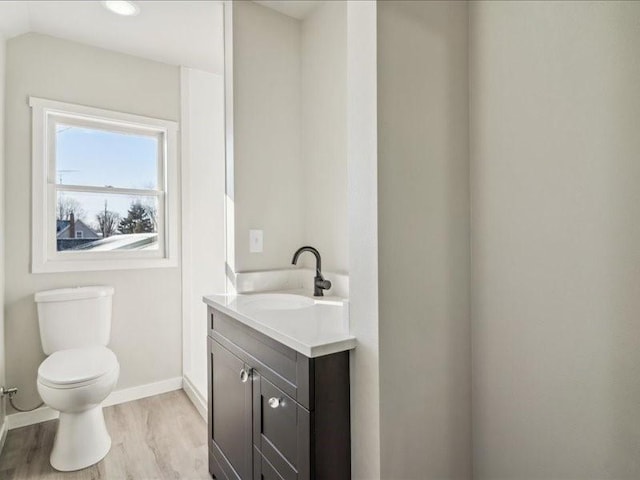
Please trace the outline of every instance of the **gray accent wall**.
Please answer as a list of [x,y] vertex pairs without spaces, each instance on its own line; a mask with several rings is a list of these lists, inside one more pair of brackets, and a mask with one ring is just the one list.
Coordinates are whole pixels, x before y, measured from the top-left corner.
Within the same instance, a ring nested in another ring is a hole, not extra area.
[[640,202],[640,136],[636,133],[640,109],[640,64],[638,60],[640,4],[633,2],[481,2],[378,2],[378,145],[381,462],[382,478],[419,479],[537,480],[542,479],[618,480],[639,478],[638,439],[640,432],[640,310],[638,254],[640,235],[637,219]]
[[529,480],[545,479],[616,480],[640,478],[640,137],[637,130],[640,117],[640,2],[551,2],[470,2],[471,172],[472,184],[473,398],[474,479],[481,480],[510,479]]
[[[5,125],[5,92],[6,62],[6,40],[0,31],[0,303],[3,307],[0,311],[0,386],[5,385],[6,373],[5,321],[4,305],[5,257],[4,251],[5,235],[4,215],[5,203],[4,193],[5,147],[4,135]],[[2,399],[0,402],[0,451],[3,445],[2,430],[6,420],[6,400]]]
[[381,479],[471,479],[471,437],[469,267],[469,191],[467,33],[467,4],[463,2],[378,2],[378,197],[381,466]]

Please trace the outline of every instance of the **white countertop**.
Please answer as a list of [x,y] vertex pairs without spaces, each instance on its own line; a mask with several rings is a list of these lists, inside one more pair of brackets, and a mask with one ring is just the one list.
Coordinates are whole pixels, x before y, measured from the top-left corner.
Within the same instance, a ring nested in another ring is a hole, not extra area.
[[315,301],[312,305],[294,309],[275,309],[261,310],[251,306],[253,294],[223,294],[206,296],[202,299],[206,304],[226,314],[244,324],[310,358],[316,357],[353,349],[356,345],[356,338],[349,334],[348,301],[335,297],[313,297],[300,290],[281,292],[255,292],[262,295],[270,293],[282,293],[302,295]]

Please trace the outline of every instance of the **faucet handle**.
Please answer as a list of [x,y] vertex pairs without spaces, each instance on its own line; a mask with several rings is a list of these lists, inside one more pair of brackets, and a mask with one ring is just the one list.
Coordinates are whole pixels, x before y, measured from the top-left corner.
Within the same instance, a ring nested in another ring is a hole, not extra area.
[[332,287],[332,283],[328,280],[324,279],[321,277],[320,278],[316,278],[315,282],[315,286],[320,289],[327,290],[331,288]]

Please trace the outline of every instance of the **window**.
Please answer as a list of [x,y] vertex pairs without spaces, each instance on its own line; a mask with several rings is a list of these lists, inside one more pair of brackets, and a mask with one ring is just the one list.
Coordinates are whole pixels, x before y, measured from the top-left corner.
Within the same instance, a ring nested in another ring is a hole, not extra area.
[[33,136],[33,206],[32,269],[33,273],[69,271],[177,266],[177,173],[176,147],[177,123],[31,97]]

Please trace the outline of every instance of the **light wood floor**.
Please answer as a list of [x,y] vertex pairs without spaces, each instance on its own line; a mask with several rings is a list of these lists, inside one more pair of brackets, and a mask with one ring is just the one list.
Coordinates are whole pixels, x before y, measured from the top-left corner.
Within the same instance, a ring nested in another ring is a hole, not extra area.
[[66,473],[57,472],[48,464],[58,420],[55,420],[10,431],[0,459],[0,479],[5,480],[117,480],[186,479],[190,480],[203,479],[212,480],[208,473],[207,454],[207,425],[182,390],[110,407],[104,409],[106,422],[112,439],[111,452],[99,463],[81,471]]

